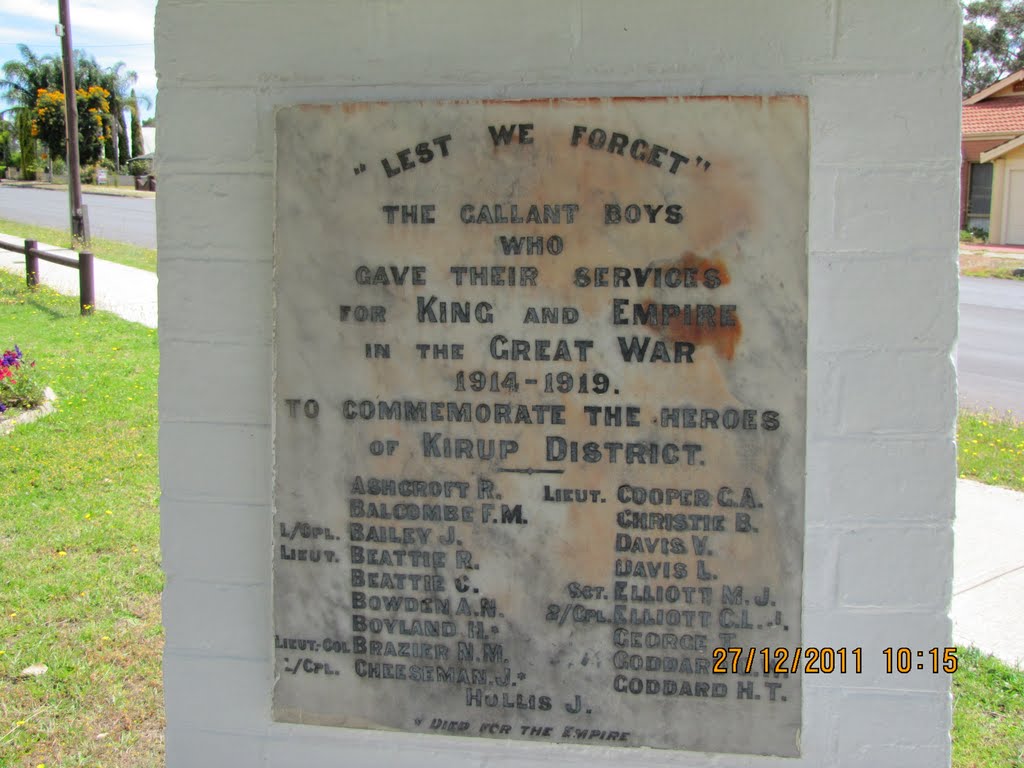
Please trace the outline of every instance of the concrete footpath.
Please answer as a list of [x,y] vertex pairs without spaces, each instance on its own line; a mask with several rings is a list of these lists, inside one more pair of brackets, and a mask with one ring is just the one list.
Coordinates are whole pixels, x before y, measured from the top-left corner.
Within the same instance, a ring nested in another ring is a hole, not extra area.
[[974,646],[1024,670],[1024,493],[967,480],[957,480],[957,517],[955,525],[953,600],[952,611],[954,641],[959,644]]
[[[1024,494],[967,480],[959,480],[957,484],[952,614],[954,641],[959,644],[972,645],[1024,670]],[[157,276],[152,273],[96,259],[95,266],[97,308],[113,312],[129,320],[155,328],[157,324]],[[63,293],[78,295],[77,270],[43,262],[40,267],[41,282]],[[24,276],[24,256],[0,249],[0,267]],[[0,239],[18,243],[16,238],[0,234]]]

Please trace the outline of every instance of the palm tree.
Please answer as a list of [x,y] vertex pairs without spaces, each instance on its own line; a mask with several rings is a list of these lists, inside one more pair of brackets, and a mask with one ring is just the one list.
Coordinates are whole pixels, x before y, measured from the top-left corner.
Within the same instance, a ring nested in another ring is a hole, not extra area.
[[88,89],[94,86],[106,87],[105,78],[105,71],[98,63],[94,57],[83,50],[76,49],[73,54],[74,62],[76,89]]
[[0,96],[13,105],[0,114],[14,113],[14,133],[18,140],[21,171],[25,175],[36,162],[36,140],[32,131],[35,104],[40,90],[62,87],[62,72],[60,59],[52,55],[37,56],[27,45],[19,44],[18,49],[22,60],[9,60],[0,67],[3,77],[0,81]]
[[101,84],[110,94],[109,99],[114,126],[112,138],[107,142],[116,167],[119,171],[122,156],[126,159],[131,156],[129,146],[127,125],[125,119],[125,110],[137,110],[138,99],[132,87],[138,80],[137,72],[129,70],[122,60],[102,71]]
[[12,109],[21,107],[32,109],[35,105],[39,89],[52,89],[63,90],[61,59],[52,55],[37,56],[28,46],[19,43],[18,48],[23,61],[13,60],[7,61],[2,67],[3,78],[0,82],[0,95],[15,105]]

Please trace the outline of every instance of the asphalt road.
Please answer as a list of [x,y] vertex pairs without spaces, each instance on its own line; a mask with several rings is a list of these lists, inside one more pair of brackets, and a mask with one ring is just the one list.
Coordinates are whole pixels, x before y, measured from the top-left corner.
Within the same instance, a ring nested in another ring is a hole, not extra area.
[[[97,237],[131,243],[149,248],[156,248],[155,200],[151,198],[140,198],[87,194],[83,198],[83,203],[87,207],[91,234]],[[32,224],[68,230],[69,226],[69,201],[67,192],[63,191],[7,186],[0,183],[0,217]]]
[[961,277],[960,282],[960,335],[958,357],[960,404],[975,408],[993,408],[999,412],[1010,411],[1018,418],[1024,417],[1024,282],[1007,280]]

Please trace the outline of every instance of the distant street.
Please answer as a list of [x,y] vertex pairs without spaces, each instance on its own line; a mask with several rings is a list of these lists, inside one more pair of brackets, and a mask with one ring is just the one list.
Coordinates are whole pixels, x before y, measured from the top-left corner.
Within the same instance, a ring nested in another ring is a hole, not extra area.
[[[149,248],[156,248],[155,200],[151,198],[140,198],[87,194],[82,199],[87,208],[92,236],[131,243]],[[36,225],[69,230],[69,210],[68,193],[64,191],[17,187],[0,184],[0,217]]]
[[1000,412],[1010,410],[1019,419],[1024,417],[1024,282],[998,279],[961,277],[960,282],[960,334],[958,358],[960,400],[962,405],[974,408],[993,408]]

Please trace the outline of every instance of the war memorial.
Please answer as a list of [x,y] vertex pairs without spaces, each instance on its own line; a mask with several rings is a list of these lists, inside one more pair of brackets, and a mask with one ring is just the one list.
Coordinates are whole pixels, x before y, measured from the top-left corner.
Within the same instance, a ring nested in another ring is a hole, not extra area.
[[[953,231],[957,197],[959,5],[938,0],[691,3],[534,2],[513,9],[488,3],[262,2],[160,0],[157,18],[160,133],[161,454],[168,766],[313,765],[937,766],[949,763],[949,669],[955,398],[956,273]],[[209,397],[197,402],[174,384],[182,365],[210,371]],[[200,142],[189,116],[199,112],[223,139]]]

